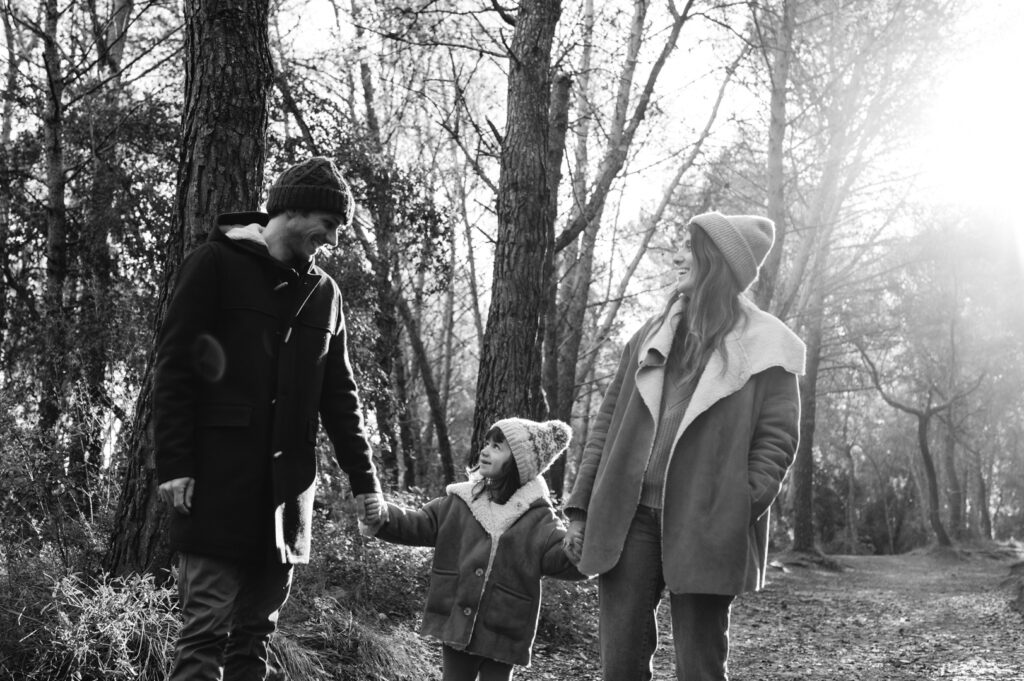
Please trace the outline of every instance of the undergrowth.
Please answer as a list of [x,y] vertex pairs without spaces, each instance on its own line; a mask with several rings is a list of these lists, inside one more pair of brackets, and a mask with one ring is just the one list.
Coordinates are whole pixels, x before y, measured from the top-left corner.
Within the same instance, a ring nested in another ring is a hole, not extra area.
[[[21,532],[0,532],[0,678],[16,681],[148,681],[166,678],[172,662],[174,645],[180,626],[175,583],[161,584],[148,575],[108,576],[97,569],[108,529],[105,518],[65,518],[62,533],[27,537]],[[440,647],[416,635],[427,587],[432,549],[401,546],[359,536],[353,517],[321,509],[314,523],[313,556],[310,565],[296,566],[290,598],[282,610],[278,631],[271,640],[270,678],[276,681],[325,681],[329,679],[380,679],[390,681],[417,681],[437,677]],[[545,580],[538,641],[570,645],[592,634],[593,624],[579,621],[582,600],[596,597],[596,585]],[[415,494],[389,494],[389,498],[409,507],[421,506],[427,499]]]

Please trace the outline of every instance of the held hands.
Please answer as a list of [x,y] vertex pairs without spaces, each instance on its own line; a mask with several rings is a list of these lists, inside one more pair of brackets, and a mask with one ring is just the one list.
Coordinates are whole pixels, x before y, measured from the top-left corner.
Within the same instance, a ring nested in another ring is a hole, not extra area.
[[191,508],[195,480],[191,477],[182,477],[167,481],[159,485],[158,490],[158,494],[161,500],[180,514],[189,515]]
[[383,499],[383,495],[379,493],[372,493],[368,494],[361,494],[356,496],[356,506],[359,531],[364,536],[370,537],[375,536],[380,527],[388,520],[387,506]]
[[575,520],[570,522],[567,532],[562,542],[563,551],[564,551],[572,563],[576,564],[581,560],[586,521],[584,520]]

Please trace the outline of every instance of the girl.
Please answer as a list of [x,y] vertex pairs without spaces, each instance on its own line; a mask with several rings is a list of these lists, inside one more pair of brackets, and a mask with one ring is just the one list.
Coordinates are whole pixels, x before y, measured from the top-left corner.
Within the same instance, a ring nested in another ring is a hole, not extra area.
[[762,588],[766,568],[769,510],[797,449],[799,426],[798,376],[803,371],[804,345],[787,327],[740,295],[754,281],[774,239],[774,223],[758,216],[728,216],[713,212],[695,216],[688,224],[675,259],[679,282],[665,312],[644,325],[628,343],[592,430],[566,510],[571,522],[565,548],[583,573],[599,575],[600,640],[605,681],[651,680],[657,639],[655,612],[666,586],[669,593],[678,680],[726,680],[730,607],[735,594]]
[[542,474],[566,448],[571,437],[571,427],[559,421],[538,422],[514,418],[498,420],[488,433],[479,460],[468,481],[447,486],[445,496],[431,501],[418,511],[388,504],[376,536],[391,542],[435,547],[421,633],[443,643],[443,681],[504,681],[511,679],[513,664],[528,665],[539,616],[542,574],[563,579],[583,579],[560,546],[566,530],[555,514]]

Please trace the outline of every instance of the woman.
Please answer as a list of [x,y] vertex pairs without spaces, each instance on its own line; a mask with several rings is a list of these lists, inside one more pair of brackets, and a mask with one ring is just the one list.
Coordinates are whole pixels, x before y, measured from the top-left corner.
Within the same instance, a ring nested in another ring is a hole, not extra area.
[[685,681],[727,679],[729,611],[735,594],[762,588],[766,568],[769,510],[797,448],[799,416],[798,375],[803,372],[804,345],[780,320],[760,310],[740,294],[752,284],[774,240],[773,222],[758,216],[727,216],[713,211],[692,218],[675,257],[680,279],[664,313],[646,323],[627,344],[588,441],[566,512],[572,523],[563,545],[582,573],[599,575],[601,650],[605,681],[651,680],[657,639],[656,610],[666,586],[670,595],[677,678]]

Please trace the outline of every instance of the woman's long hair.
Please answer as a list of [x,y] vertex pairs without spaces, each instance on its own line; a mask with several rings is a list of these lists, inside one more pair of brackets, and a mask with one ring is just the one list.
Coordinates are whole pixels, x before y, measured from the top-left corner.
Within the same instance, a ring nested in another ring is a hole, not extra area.
[[[492,479],[482,478],[473,488],[473,499],[479,498],[484,492],[488,493],[491,500],[496,503],[503,504],[522,486],[514,456],[510,456],[503,466],[500,475]],[[492,427],[485,436],[485,440],[489,440],[497,444],[507,442],[504,434],[498,427]]]
[[[679,327],[686,330],[683,359],[684,381],[695,380],[703,370],[713,352],[717,349],[728,359],[724,341],[726,336],[737,324],[745,321],[739,298],[742,292],[721,252],[704,230],[695,224],[690,225],[691,251],[698,279],[685,307],[686,324]],[[670,300],[669,307],[683,294],[677,293]]]

